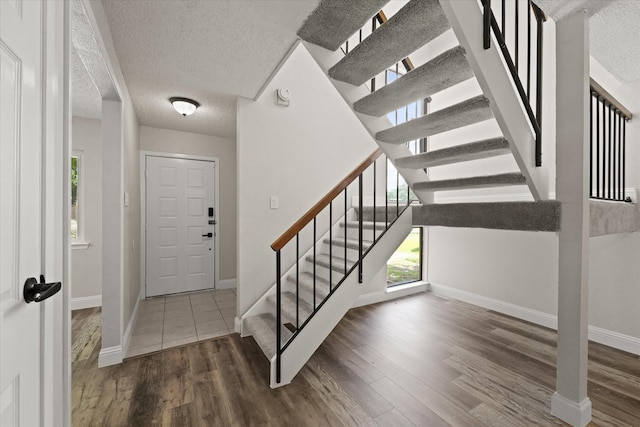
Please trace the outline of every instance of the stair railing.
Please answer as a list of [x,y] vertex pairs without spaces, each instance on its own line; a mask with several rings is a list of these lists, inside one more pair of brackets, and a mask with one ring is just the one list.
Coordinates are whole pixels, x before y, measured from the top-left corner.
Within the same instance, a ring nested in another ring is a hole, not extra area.
[[[543,33],[543,24],[547,18],[543,11],[534,3],[530,0],[526,0],[526,13],[527,37],[520,37],[519,29],[522,19],[519,0],[512,1],[500,0],[500,9],[501,23],[499,24],[493,12],[491,0],[481,0],[483,8],[483,44],[485,49],[491,49],[491,29],[496,39],[513,80],[536,137],[535,156],[536,166],[540,167],[542,163],[542,121]],[[520,67],[522,48],[526,48],[526,66],[524,70]],[[532,58],[533,42],[533,31],[532,18],[535,18],[535,57]],[[535,61],[535,81],[532,76],[532,59]],[[535,86],[535,98],[531,96],[532,88],[532,82]],[[514,4],[511,14],[507,9],[508,4]],[[513,51],[513,56],[510,50],[510,45]]]
[[[389,192],[386,167],[388,162],[381,149],[377,149],[334,187],[277,239],[270,246],[276,253],[276,382],[281,383],[281,359],[283,353],[314,316],[350,275],[357,270],[359,284],[363,281],[363,261],[368,253],[411,203],[408,191],[405,201],[398,198],[399,188],[396,183],[395,210],[388,197]],[[311,261],[312,292],[313,296],[312,312],[302,320],[300,310],[300,251],[301,235],[306,228],[311,227],[312,241],[306,261]],[[295,324],[288,325],[293,334],[286,342],[282,343],[282,311],[283,279],[295,283],[295,295],[296,309]],[[317,286],[320,279],[317,273],[318,262],[317,253],[319,226],[328,238],[329,253],[328,268],[328,294],[319,301],[317,297]],[[364,214],[365,194],[370,194],[373,202],[371,217],[373,239],[365,244],[363,233],[365,222]],[[356,225],[349,225],[348,215],[355,204],[349,201],[349,196],[357,193],[357,244],[350,243],[348,231],[353,229]],[[283,250],[291,246],[293,264],[288,277],[283,278]],[[340,230],[339,218],[334,214],[334,205],[342,205],[344,220],[344,231]],[[378,212],[383,206],[377,206],[381,182],[384,182],[384,215]],[[349,261],[348,249],[357,249],[357,259]],[[344,256],[341,263],[334,265],[334,254]],[[372,180],[365,190],[365,175]],[[385,170],[380,174],[378,162],[382,164]],[[344,240],[336,246],[334,237]]]
[[632,119],[632,113],[595,81],[591,78],[590,83],[591,100],[590,108],[590,198],[595,199],[631,202],[630,198],[625,196],[626,150],[626,123]]

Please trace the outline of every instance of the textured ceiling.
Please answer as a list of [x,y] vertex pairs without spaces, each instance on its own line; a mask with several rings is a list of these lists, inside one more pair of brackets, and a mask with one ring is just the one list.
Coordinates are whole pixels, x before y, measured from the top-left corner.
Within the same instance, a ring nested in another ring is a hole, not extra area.
[[591,55],[604,67],[622,82],[632,82],[640,80],[640,0],[537,0],[536,3],[552,18],[557,21],[580,10],[585,10],[590,18],[590,31]]
[[640,0],[619,0],[594,15],[591,20],[590,38],[592,55],[609,71],[617,77],[620,81],[629,83],[640,80]]
[[[236,96],[254,98],[295,41],[297,29],[317,5],[318,0],[285,0],[279,1],[257,0],[184,1],[140,0],[136,1],[102,0],[120,64],[140,123],[146,125],[234,138],[236,130]],[[196,113],[185,118],[178,115],[167,100],[174,96],[193,98],[202,105]]]
[[72,115],[77,116],[99,119],[101,118],[101,96],[86,69],[75,48],[72,48],[71,62],[72,72],[71,84],[72,86]]

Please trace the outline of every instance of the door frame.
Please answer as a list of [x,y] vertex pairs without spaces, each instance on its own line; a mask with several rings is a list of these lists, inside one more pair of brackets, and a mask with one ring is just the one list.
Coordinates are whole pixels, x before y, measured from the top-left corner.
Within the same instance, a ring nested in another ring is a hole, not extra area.
[[219,288],[219,234],[220,216],[219,193],[219,169],[220,163],[218,157],[162,152],[140,150],[140,191],[141,221],[140,252],[141,250],[140,262],[141,286],[144,287],[144,297],[147,298],[146,279],[146,198],[147,194],[146,181],[146,163],[147,157],[159,157],[190,160],[205,161],[214,163],[214,202],[216,213],[215,217],[216,221],[214,228],[214,289]]

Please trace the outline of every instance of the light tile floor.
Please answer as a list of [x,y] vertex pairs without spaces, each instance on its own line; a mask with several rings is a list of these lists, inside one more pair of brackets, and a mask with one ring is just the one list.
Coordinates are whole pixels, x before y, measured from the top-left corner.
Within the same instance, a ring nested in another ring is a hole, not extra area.
[[235,289],[225,289],[152,298],[141,301],[126,358],[149,353],[172,347],[213,338],[229,334],[234,332],[234,321],[236,314],[236,294]]

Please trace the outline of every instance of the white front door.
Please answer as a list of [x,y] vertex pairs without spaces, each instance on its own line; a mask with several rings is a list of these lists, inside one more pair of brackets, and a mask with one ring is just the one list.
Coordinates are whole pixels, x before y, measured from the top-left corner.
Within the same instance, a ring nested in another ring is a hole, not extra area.
[[[45,409],[45,400],[51,398],[49,371],[45,371],[45,355],[52,356],[54,344],[43,336],[44,304],[51,304],[54,299],[37,302],[59,288],[38,285],[43,267],[43,227],[44,193],[41,168],[51,164],[49,159],[43,159],[44,129],[43,66],[43,42],[45,2],[15,0],[11,1],[0,1],[0,426],[36,426],[51,422],[51,409]],[[26,278],[32,278],[33,293],[27,294],[24,290]],[[27,304],[29,298],[37,299]]]
[[178,158],[146,156],[146,297],[214,288],[215,213],[214,198],[215,162]]

